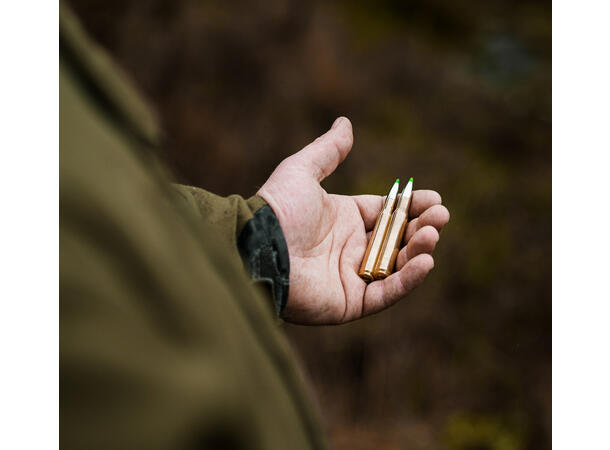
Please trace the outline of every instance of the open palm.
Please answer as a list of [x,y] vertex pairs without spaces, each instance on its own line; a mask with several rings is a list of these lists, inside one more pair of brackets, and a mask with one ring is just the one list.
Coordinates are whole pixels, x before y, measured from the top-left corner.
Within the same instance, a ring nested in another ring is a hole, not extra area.
[[269,203],[278,218],[287,243],[290,260],[290,279],[289,294],[283,317],[287,320],[298,323],[319,324],[342,323],[382,310],[404,297],[421,283],[434,264],[431,254],[439,238],[438,232],[449,219],[449,214],[436,191],[414,191],[410,213],[410,222],[405,233],[406,246],[402,248],[397,259],[397,272],[385,279],[366,284],[357,274],[368,242],[367,232],[372,229],[383,204],[383,197],[375,195],[347,196],[328,194],[320,185],[320,181],[332,173],[349,152],[353,142],[352,126],[347,118],[338,118],[329,131],[304,148],[281,163],[257,193]]

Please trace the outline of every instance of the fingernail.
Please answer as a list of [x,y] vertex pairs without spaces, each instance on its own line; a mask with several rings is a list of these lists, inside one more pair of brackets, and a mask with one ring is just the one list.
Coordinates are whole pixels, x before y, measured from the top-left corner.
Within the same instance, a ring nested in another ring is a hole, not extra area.
[[331,125],[331,129],[335,129],[344,119],[343,117],[338,117],[334,122],[332,126]]

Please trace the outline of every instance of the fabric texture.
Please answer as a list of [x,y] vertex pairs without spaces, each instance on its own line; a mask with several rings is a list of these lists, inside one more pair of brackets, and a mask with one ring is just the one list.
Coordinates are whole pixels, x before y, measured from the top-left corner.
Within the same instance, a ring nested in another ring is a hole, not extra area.
[[236,245],[241,232],[264,205],[262,198],[218,197],[197,188],[175,186],[157,156],[161,134],[154,116],[101,49],[88,40],[75,17],[60,3],[59,121],[60,125],[59,275],[60,289],[60,447],[67,449],[166,449],[221,448],[244,449],[324,449],[325,443],[296,362],[278,325],[272,300],[254,287],[245,270]]
[[277,314],[281,315],[288,297],[289,283],[289,272],[290,268],[288,250],[279,221],[269,206],[266,205],[256,211],[252,219],[247,222],[238,239],[238,248],[248,272],[255,281],[262,281],[268,283],[275,303]]

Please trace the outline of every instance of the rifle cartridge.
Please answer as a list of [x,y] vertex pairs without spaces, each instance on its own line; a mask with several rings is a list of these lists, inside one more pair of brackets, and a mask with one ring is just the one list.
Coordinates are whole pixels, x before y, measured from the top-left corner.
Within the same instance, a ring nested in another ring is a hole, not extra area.
[[378,217],[359,270],[359,276],[367,282],[373,281],[374,277],[373,273],[376,262],[379,256],[382,245],[391,217],[396,200],[399,184],[399,179],[397,179],[391,188],[387,196],[382,209]]
[[391,220],[384,238],[379,255],[376,261],[373,271],[373,277],[376,279],[383,279],[390,275],[393,271],[408,219],[408,213],[411,201],[412,193],[413,178],[411,178],[401,194],[391,218]]

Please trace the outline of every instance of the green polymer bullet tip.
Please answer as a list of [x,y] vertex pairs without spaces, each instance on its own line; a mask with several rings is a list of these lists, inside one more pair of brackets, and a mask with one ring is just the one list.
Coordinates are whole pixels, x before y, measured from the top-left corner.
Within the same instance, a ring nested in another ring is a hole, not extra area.
[[409,180],[409,182],[413,182],[413,178],[412,176]]
[[395,183],[399,183],[399,178],[397,178],[395,182]]

